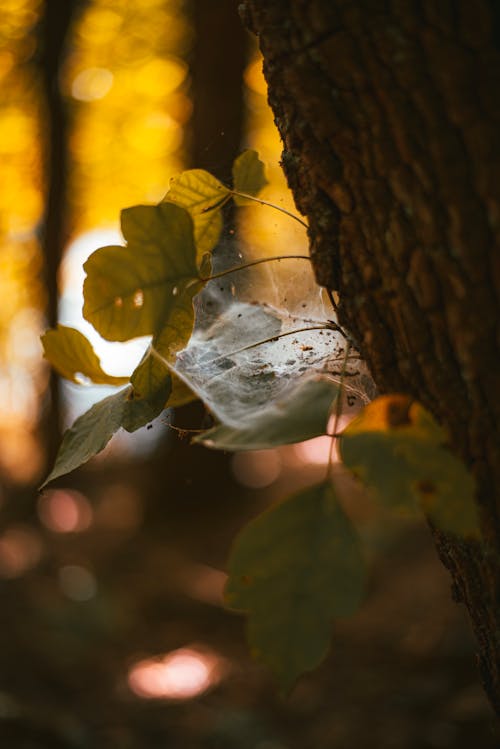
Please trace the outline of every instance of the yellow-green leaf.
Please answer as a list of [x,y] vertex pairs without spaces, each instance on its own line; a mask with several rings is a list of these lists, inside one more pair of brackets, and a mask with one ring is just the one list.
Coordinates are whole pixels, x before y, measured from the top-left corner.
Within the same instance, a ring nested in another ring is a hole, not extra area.
[[190,212],[194,226],[194,238],[197,250],[197,257],[199,263],[204,255],[211,252],[218,243],[222,230],[223,222],[220,207],[230,195],[229,191],[220,181],[204,170],[195,169],[186,171],[171,180],[170,188],[164,199],[181,206]]
[[163,328],[154,336],[151,344],[131,377],[135,397],[156,404],[163,403],[164,408],[189,402],[197,397],[173,374],[170,365],[174,362],[177,352],[187,344],[191,335],[194,324],[194,313],[192,297],[199,289],[199,285],[194,284],[180,299]]
[[329,648],[333,619],[351,614],[358,606],[363,593],[364,568],[356,535],[348,519],[343,512],[330,485],[323,483],[299,492],[255,519],[237,537],[229,561],[229,577],[226,589],[226,602],[232,608],[249,613],[248,636],[254,656],[263,661],[272,669],[283,690],[288,690],[300,674],[317,666]]
[[142,360],[131,375],[131,383],[133,387],[132,397],[136,408],[128,414],[128,418],[124,420],[123,426],[128,431],[133,431],[140,426],[144,426],[141,422],[142,416],[139,410],[142,403],[144,413],[150,413],[147,421],[151,421],[164,409],[172,391],[172,378],[168,370],[155,359],[147,351]]
[[135,337],[156,333],[166,325],[180,304],[185,305],[185,296],[191,301],[194,288],[200,291],[192,219],[186,210],[167,201],[156,206],[137,206],[122,211],[122,232],[128,244],[124,247],[113,246],[101,248],[91,255],[84,266],[87,276],[84,283],[84,316],[106,340],[124,341]]
[[179,407],[192,402],[198,399],[198,396],[181,380],[174,374],[172,374],[172,391],[165,407],[167,408],[174,407]]
[[[268,182],[265,176],[265,164],[260,160],[256,151],[250,149],[245,151],[237,157],[233,164],[233,188],[236,193],[242,193],[253,196],[257,195],[260,191]],[[234,200],[237,205],[248,205],[251,201],[240,195],[234,194]]]
[[131,382],[134,388],[135,397],[154,403],[161,403],[163,409],[187,404],[197,399],[196,395],[167,367],[166,362],[159,358],[154,349],[149,349],[131,377]]
[[230,191],[217,179],[207,171],[199,169],[191,169],[183,172],[171,180],[169,190],[164,199],[186,208],[192,215],[205,212],[217,207],[230,196]]
[[446,445],[445,434],[426,410],[406,396],[394,395],[379,398],[365,408],[343,433],[341,439],[341,453],[345,465],[376,494],[379,500],[394,506],[411,506],[417,503],[434,523],[443,530],[461,536],[475,536],[478,532],[478,518],[474,501],[475,487],[473,478],[463,463],[450,452]]
[[129,382],[129,377],[118,377],[107,374],[102,368],[99,360],[87,338],[79,330],[59,324],[56,329],[47,330],[41,337],[45,357],[59,374],[69,380],[78,384],[82,384],[82,377],[87,378],[96,384],[119,385]]
[[219,240],[223,226],[223,218],[220,210],[211,210],[204,213],[199,213],[192,215],[194,226],[194,238],[197,250],[197,258],[199,264],[205,254],[212,252]]

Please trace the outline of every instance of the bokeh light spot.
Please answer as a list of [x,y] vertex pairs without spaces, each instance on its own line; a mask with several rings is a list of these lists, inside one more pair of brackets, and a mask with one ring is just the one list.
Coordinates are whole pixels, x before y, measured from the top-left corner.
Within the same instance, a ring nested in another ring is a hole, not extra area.
[[27,527],[21,526],[13,526],[5,531],[0,537],[0,577],[7,579],[12,579],[21,576],[34,567],[40,560],[42,553],[42,543],[38,534],[33,530]]
[[76,99],[88,102],[101,99],[112,89],[114,77],[111,71],[105,68],[91,67],[80,72],[74,79],[71,88],[72,96]]
[[84,602],[90,600],[96,595],[97,589],[97,584],[95,578],[90,571],[81,566],[75,565],[68,565],[63,567],[59,571],[59,585],[61,590],[66,597],[77,602]]
[[278,450],[266,450],[264,451],[254,451],[235,454],[232,461],[232,471],[237,481],[243,486],[254,489],[264,488],[270,485],[276,481],[280,475],[282,470],[282,463]]
[[38,512],[41,522],[50,530],[60,533],[79,532],[87,530],[92,522],[92,508],[84,495],[74,490],[56,489],[45,492],[41,497],[38,504]]
[[[304,464],[321,465],[327,465],[329,460],[329,456],[331,448],[331,437],[325,436],[321,436],[301,443],[299,443],[293,447],[299,461]],[[332,459],[336,460],[335,452]]]
[[224,661],[214,653],[193,648],[181,648],[161,657],[153,658],[140,661],[132,666],[128,675],[128,683],[130,688],[136,696],[146,699],[160,699],[183,700],[191,699],[200,695],[220,682],[224,671]]

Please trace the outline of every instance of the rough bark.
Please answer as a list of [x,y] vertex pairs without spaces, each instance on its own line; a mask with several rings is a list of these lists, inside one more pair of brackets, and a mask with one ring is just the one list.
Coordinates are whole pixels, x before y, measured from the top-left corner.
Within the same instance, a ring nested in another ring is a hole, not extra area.
[[500,229],[500,7],[496,0],[421,0],[246,0],[241,11],[248,26],[259,35],[271,103],[284,144],[283,165],[299,209],[308,217],[312,259],[319,283],[340,292],[339,320],[354,336],[381,392],[405,392],[417,398],[448,428],[453,449],[467,462],[477,479],[482,543],[463,542],[434,531],[438,552],[452,574],[454,597],[466,604],[477,639],[482,680],[494,708],[500,713],[500,579],[499,548],[500,530],[499,347],[500,267],[497,258]]

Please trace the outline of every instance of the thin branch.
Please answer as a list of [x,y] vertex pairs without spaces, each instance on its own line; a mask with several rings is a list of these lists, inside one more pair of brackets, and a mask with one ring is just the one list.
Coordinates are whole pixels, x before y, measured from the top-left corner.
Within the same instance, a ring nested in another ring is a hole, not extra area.
[[332,427],[332,431],[326,477],[327,480],[330,475],[332,470],[333,460],[333,454],[338,432],[338,425],[342,410],[342,399],[343,383],[345,376],[351,348],[351,346],[348,342],[345,353],[340,376],[339,391],[338,395],[335,401],[334,422]]
[[261,258],[217,273],[205,278],[200,278],[201,281],[205,283],[211,280],[217,279],[238,271],[257,265],[264,263],[289,259],[297,259],[308,260],[310,263],[310,257],[301,255],[284,255],[280,256]]
[[242,198],[247,199],[272,208],[279,211],[292,218],[303,226],[308,230],[308,224],[299,217],[286,209],[270,202],[264,200],[251,195],[234,190],[231,190],[231,194]]

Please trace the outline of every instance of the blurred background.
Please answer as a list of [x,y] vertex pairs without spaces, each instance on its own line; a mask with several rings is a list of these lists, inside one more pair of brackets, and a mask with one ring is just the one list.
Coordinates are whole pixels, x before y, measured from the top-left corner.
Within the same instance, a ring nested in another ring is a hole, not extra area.
[[[338,480],[346,508],[360,528],[372,572],[366,603],[355,618],[335,626],[332,653],[320,669],[302,679],[288,701],[278,699],[270,674],[250,660],[244,641],[244,620],[222,609],[225,561],[236,530],[272,501],[323,476],[328,450],[322,438],[285,449],[229,456],[190,446],[180,430],[199,427],[206,416],[197,404],[160,417],[149,429],[118,437],[90,465],[59,481],[40,496],[36,489],[52,464],[64,426],[111,389],[73,386],[52,375],[42,356],[39,334],[59,321],[81,329],[91,339],[106,371],[119,375],[131,373],[146,344],[139,340],[124,345],[105,343],[81,317],[82,262],[100,245],[120,242],[119,213],[124,206],[160,201],[172,176],[189,167],[205,168],[228,183],[233,159],[246,147],[255,148],[267,165],[269,183],[262,197],[295,211],[279,166],[280,144],[268,104],[256,41],[244,31],[233,0],[3,0],[0,17],[0,373],[0,739],[5,747],[232,749],[412,748],[498,746],[492,715],[480,688],[471,636],[464,614],[451,600],[449,581],[436,556],[423,522],[384,515],[339,470]],[[306,237],[300,226],[281,214],[259,206],[226,212],[226,229],[217,252],[226,259],[305,251]],[[265,268],[246,282],[245,298],[318,310],[319,296],[306,272]]]

